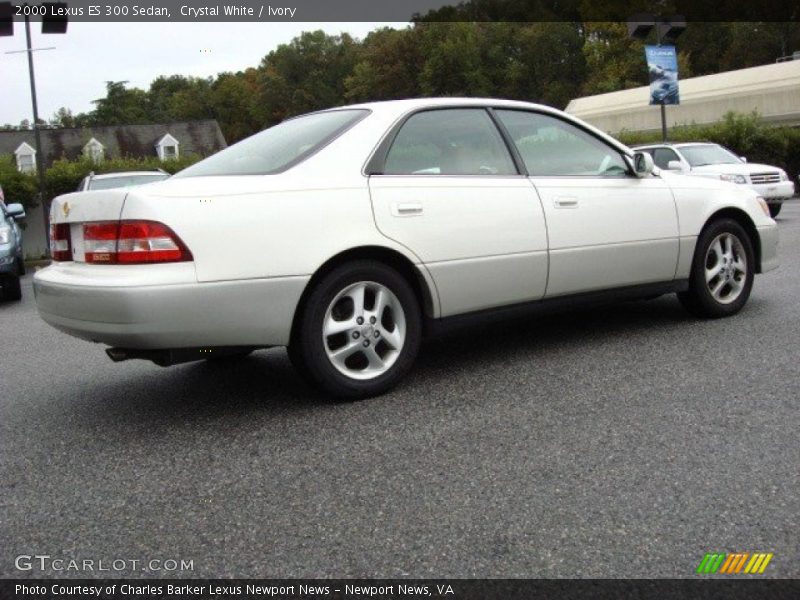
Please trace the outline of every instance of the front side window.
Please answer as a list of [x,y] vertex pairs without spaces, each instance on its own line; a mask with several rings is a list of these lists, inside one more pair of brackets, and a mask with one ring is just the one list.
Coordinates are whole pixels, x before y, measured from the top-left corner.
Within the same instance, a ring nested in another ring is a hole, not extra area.
[[497,110],[496,113],[504,125],[516,145],[530,176],[586,176],[619,177],[624,176],[630,171],[619,151],[579,128],[565,121],[545,114],[515,110]]
[[680,150],[687,162],[693,167],[717,164],[737,164],[742,162],[738,157],[726,149],[718,145],[712,144],[701,144],[703,145],[683,146]]
[[337,137],[363,117],[367,115],[369,111],[362,109],[346,109],[315,113],[291,119],[269,128],[221,151],[179,172],[176,177],[231,175],[262,175],[278,172],[306,158]]
[[387,155],[383,174],[408,175],[504,175],[517,174],[513,161],[496,127],[484,108],[430,110],[413,114],[401,127]]
[[655,165],[662,169],[668,169],[669,161],[678,161],[680,160],[677,154],[672,149],[666,148],[657,148],[651,151]]

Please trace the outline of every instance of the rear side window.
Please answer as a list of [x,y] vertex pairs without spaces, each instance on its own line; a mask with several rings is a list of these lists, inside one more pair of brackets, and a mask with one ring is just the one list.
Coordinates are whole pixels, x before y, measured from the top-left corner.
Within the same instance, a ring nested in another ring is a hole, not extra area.
[[387,155],[383,174],[420,175],[508,175],[517,173],[512,159],[498,130],[485,110],[481,109],[446,109],[425,111],[414,114],[401,127]]
[[363,109],[351,109],[320,112],[291,119],[269,128],[221,151],[214,155],[179,172],[175,177],[234,175],[261,175],[279,172],[302,161],[333,140],[370,112]]

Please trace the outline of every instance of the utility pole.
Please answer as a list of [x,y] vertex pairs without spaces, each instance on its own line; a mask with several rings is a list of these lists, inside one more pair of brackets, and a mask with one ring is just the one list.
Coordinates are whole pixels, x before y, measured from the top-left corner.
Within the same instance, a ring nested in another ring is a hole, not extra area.
[[[33,49],[32,45],[30,23],[30,14],[25,10],[24,16],[26,39],[26,50],[5,52],[11,54],[25,52],[27,55],[31,96],[33,113],[33,127],[35,143],[37,176],[39,201],[42,208],[46,251],[49,256],[49,203],[46,195],[44,157],[42,148],[37,96],[36,91],[33,53],[39,50],[50,50],[54,47]],[[65,34],[67,29],[66,3],[60,2],[48,2],[41,5],[46,11],[42,16],[42,34]],[[10,2],[0,2],[0,36],[13,36],[13,8]]]
[[44,164],[42,151],[41,136],[39,124],[38,105],[36,92],[33,56],[30,28],[30,17],[26,14],[25,19],[26,43],[29,72],[31,95],[34,121],[33,124],[36,152],[36,167],[39,190],[39,201],[42,208],[42,213],[45,238],[45,247],[49,254],[49,204],[46,197]]

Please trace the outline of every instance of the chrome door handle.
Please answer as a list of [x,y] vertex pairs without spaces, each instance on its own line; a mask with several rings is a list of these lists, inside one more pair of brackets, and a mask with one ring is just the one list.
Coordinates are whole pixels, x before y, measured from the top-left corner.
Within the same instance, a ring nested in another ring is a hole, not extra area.
[[577,208],[579,204],[577,197],[568,197],[557,197],[554,201],[555,206],[558,208]]
[[419,203],[395,203],[392,207],[392,214],[395,216],[411,216],[423,214],[423,205]]

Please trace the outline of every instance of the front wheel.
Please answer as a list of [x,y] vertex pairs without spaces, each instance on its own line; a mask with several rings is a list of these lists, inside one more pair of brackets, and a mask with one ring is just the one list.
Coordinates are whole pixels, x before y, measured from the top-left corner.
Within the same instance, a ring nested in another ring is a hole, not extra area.
[[422,328],[420,307],[413,290],[405,278],[395,270],[379,262],[363,260],[345,264],[323,277],[312,290],[299,317],[289,350],[290,357],[303,375],[307,375],[324,391],[338,397],[356,399],[378,395],[392,388],[411,369],[420,345]]
[[686,309],[698,316],[715,318],[729,316],[738,313],[748,300],[752,288],[755,266],[755,259],[751,240],[747,233],[736,221],[729,219],[722,219],[712,223],[700,235],[693,260],[688,291],[679,293],[678,298]]
[[781,211],[783,204],[781,203],[777,203],[775,204],[768,204],[769,208],[770,216],[773,218],[777,216]]

